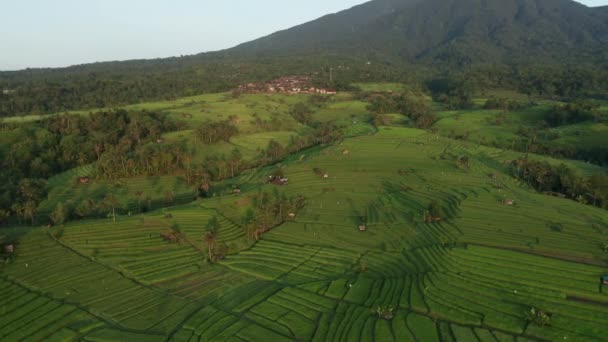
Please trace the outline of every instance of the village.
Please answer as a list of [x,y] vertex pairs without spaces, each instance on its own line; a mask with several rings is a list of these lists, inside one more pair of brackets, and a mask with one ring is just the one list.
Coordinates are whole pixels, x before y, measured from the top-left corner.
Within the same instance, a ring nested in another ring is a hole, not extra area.
[[289,76],[287,77],[283,77],[264,83],[249,83],[244,85],[240,85],[235,91],[242,93],[256,94],[259,93],[271,93],[294,94],[310,94],[333,95],[337,93],[335,90],[324,88],[319,88],[312,86],[311,78],[307,76]]

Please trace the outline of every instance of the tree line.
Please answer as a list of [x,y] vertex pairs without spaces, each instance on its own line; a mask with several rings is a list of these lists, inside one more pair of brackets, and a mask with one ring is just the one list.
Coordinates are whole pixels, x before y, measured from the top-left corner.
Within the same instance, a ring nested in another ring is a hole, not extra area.
[[32,219],[32,213],[41,201],[46,198],[46,180],[52,176],[76,167],[98,162],[102,175],[108,165],[119,170],[131,165],[122,164],[123,160],[110,164],[106,160],[134,152],[137,148],[155,140],[164,132],[177,129],[178,125],[165,115],[151,112],[129,112],[120,110],[107,112],[92,113],[87,116],[67,115],[53,116],[39,122],[5,126],[2,133],[10,137],[10,148],[0,149],[0,222],[13,215],[22,218]]
[[412,126],[421,129],[429,128],[437,119],[431,108],[429,101],[426,100],[422,94],[418,94],[402,93],[398,94],[382,93],[373,93],[365,92],[358,94],[358,98],[369,102],[367,109],[376,115],[374,121],[376,124],[381,123],[379,115],[391,113],[399,113],[409,118]]
[[0,117],[18,115],[55,113],[71,110],[114,107],[154,100],[167,100],[204,93],[227,91],[247,82],[264,82],[285,75],[312,75],[314,85],[346,91],[355,91],[351,84],[357,82],[398,82],[414,85],[424,84],[436,99],[450,108],[466,108],[470,103],[470,92],[487,89],[513,89],[526,94],[567,99],[590,97],[606,97],[608,92],[608,71],[595,65],[528,64],[511,65],[497,64],[470,66],[466,68],[443,70],[422,65],[408,65],[389,63],[376,63],[366,64],[368,60],[355,56],[316,55],[303,58],[255,58],[227,60],[223,58],[206,58],[202,56],[193,56],[152,61],[134,61],[119,63],[104,63],[60,69],[31,69],[15,72],[0,72],[0,88],[9,92],[0,94]]
[[588,177],[579,175],[563,164],[557,165],[553,165],[546,162],[530,160],[524,157],[511,162],[511,170],[514,176],[540,192],[567,198],[583,203],[593,205],[601,208],[608,209],[608,174],[604,173],[599,173]]

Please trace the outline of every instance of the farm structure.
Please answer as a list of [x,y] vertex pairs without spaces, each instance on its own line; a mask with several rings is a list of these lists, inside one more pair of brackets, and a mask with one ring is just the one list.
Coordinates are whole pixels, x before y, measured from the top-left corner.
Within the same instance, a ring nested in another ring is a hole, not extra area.
[[275,176],[271,175],[270,177],[269,175],[268,182],[269,184],[280,185],[288,185],[289,183],[289,179],[284,177],[279,176]]

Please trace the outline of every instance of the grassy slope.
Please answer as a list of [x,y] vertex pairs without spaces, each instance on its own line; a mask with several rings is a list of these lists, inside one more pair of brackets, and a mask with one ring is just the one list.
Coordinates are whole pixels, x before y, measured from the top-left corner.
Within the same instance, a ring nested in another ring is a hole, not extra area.
[[[295,340],[432,340],[452,338],[466,342],[474,336],[487,339],[520,336],[536,339],[596,340],[608,334],[608,293],[599,291],[598,277],[608,268],[608,258],[599,245],[608,235],[608,213],[573,201],[539,195],[512,179],[501,162],[517,158],[518,153],[479,146],[472,142],[455,141],[418,130],[384,126],[377,134],[349,137],[341,145],[305,151],[282,163],[291,185],[278,188],[263,184],[269,169],[253,170],[225,184],[240,184],[243,194],[219,196],[134,217],[120,217],[115,224],[109,219],[74,222],[51,230],[62,237],[56,241],[43,229],[32,229],[19,242],[15,262],[1,265],[3,287],[1,318],[20,317],[42,304],[39,293],[44,293],[49,303],[63,301],[81,305],[80,325],[68,320],[51,320],[44,330],[37,325],[26,326],[17,334],[13,325],[0,325],[1,336],[85,336],[89,339],[170,339]],[[294,220],[273,230],[251,248],[239,223],[252,195],[260,189],[306,196],[308,204]],[[206,222],[214,215],[220,218],[219,240],[228,244],[232,254],[215,266],[203,262],[205,247],[201,242]],[[317,114],[356,126],[365,116],[361,103],[335,103]],[[79,186],[67,187],[83,169],[52,179],[53,198],[87,192]],[[236,138],[232,143],[262,147],[269,137],[284,139],[292,131],[263,133],[253,130]],[[543,328],[525,324],[524,311],[532,305],[553,313],[552,324]],[[443,221],[425,224],[422,213],[434,199],[446,208]],[[159,235],[173,224],[186,234],[187,242],[181,245],[165,243]],[[395,320],[385,322],[370,315],[371,306],[391,304],[396,310]],[[440,158],[446,155],[470,155],[470,169],[458,168],[454,160]],[[568,164],[586,174],[602,169],[575,161]],[[357,228],[359,215],[367,216],[368,232],[360,233]],[[490,174],[495,172],[504,189],[495,189]],[[127,181],[124,188],[140,189],[146,184]],[[322,180],[312,170],[321,167],[330,177]],[[515,200],[515,206],[501,205],[506,198]],[[187,138],[186,131],[165,138]],[[146,180],[154,190],[161,183]],[[588,302],[568,300],[573,297],[583,298]],[[167,188],[178,189],[168,181]]]

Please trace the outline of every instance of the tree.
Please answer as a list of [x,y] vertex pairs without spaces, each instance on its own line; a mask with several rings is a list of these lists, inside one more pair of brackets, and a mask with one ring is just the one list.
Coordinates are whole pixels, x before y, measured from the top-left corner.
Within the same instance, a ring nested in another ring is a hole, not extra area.
[[90,216],[95,212],[96,204],[94,200],[90,199],[86,200],[84,200],[78,204],[74,210],[74,212],[78,217],[83,218]]
[[266,157],[267,157],[271,160],[277,160],[285,156],[286,152],[285,148],[278,142],[276,140],[272,139],[268,144],[266,151]]
[[22,208],[22,214],[24,219],[29,219],[31,220],[31,224],[34,225],[35,223],[35,217],[37,213],[37,205],[33,200],[29,200],[24,203],[24,204]]
[[219,221],[216,216],[214,216],[210,219],[209,219],[205,227],[206,229],[214,234],[217,234],[220,228],[220,224]]
[[246,212],[242,215],[241,221],[245,229],[246,235],[247,233],[248,242],[251,242],[255,229],[255,223],[256,219],[255,214],[253,208],[248,208]]
[[430,203],[428,210],[431,217],[437,219],[437,218],[441,218],[444,216],[444,212],[443,208],[438,201],[435,200]]
[[138,206],[139,212],[143,212],[142,204],[142,200],[144,195],[144,192],[140,190],[138,190],[135,192],[136,198],[137,196]]
[[107,193],[101,204],[102,208],[106,209],[111,209],[110,213],[114,222],[116,222],[116,208],[118,204],[118,199],[114,194],[110,192],[111,193]]
[[18,187],[18,194],[21,198],[22,202],[31,201],[36,204],[40,203],[47,195],[47,181],[40,179],[26,179],[28,178],[20,180]]
[[235,175],[235,169],[237,172],[240,168],[241,161],[242,159],[242,155],[239,149],[238,148],[234,148],[231,153],[230,156],[229,163],[231,170],[231,177],[233,178]]
[[59,225],[64,223],[69,219],[70,213],[70,208],[66,205],[61,202],[59,202],[53,211],[50,215],[50,219],[54,224]]
[[469,167],[469,160],[468,156],[466,156],[462,155],[457,158],[457,164],[460,168],[461,167],[468,169]]
[[0,209],[0,224],[7,222],[10,216],[10,211],[2,209]]
[[212,252],[216,242],[217,235],[213,231],[209,231],[204,234],[203,239],[204,242],[208,249],[208,260],[213,263],[213,256]]
[[166,204],[172,204],[174,200],[174,195],[172,191],[170,190],[166,190],[164,194],[164,199]]
[[293,118],[297,121],[302,124],[307,125],[312,121],[312,111],[309,106],[304,103],[300,102],[299,102],[292,106],[290,113]]

